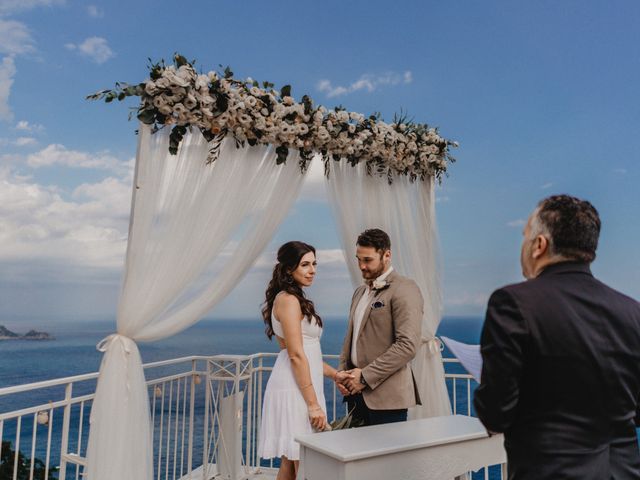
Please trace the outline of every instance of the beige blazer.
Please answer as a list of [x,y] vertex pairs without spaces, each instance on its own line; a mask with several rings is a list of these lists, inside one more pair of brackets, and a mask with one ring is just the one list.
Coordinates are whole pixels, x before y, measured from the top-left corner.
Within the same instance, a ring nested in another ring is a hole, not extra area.
[[354,324],[354,314],[357,305],[366,290],[366,285],[358,287],[354,293],[351,304],[348,329],[340,356],[340,370],[346,370],[355,367],[361,368],[363,376],[369,386],[362,391],[363,399],[369,408],[375,410],[407,409],[421,402],[410,365],[421,343],[421,330],[423,314],[423,298],[419,288],[415,282],[392,271],[386,279],[387,284],[383,289],[377,290],[371,303],[365,311],[357,340],[357,366],[351,363],[351,348]]

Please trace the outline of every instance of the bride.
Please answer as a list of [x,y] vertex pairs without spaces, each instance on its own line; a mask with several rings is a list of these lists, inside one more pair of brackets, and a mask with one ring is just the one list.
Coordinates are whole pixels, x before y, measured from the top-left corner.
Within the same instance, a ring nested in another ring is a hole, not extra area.
[[276,480],[294,480],[297,474],[300,447],[293,437],[328,429],[325,399],[323,389],[323,375],[336,381],[347,375],[322,362],[320,343],[322,320],[315,310],[313,302],[306,297],[302,289],[312,285],[316,271],[315,248],[301,241],[291,241],[280,247],[271,280],[266,291],[266,300],[262,310],[268,338],[275,337],[281,349],[274,366],[265,390],[258,453],[263,459],[280,458],[281,463]]

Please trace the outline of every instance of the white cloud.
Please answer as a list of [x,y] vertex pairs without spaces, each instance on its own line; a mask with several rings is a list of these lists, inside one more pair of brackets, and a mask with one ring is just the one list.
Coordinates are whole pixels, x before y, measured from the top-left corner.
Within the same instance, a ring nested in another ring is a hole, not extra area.
[[320,80],[317,85],[317,89],[326,94],[328,98],[344,95],[362,90],[370,93],[376,90],[381,86],[392,85],[407,84],[412,83],[413,79],[411,71],[406,71],[402,74],[395,72],[387,72],[383,74],[376,75],[372,74],[364,74],[359,79],[347,86],[333,85],[331,81],[326,79]]
[[35,51],[34,41],[26,25],[20,22],[13,20],[4,20],[0,17],[0,53],[11,55],[16,55],[30,53]]
[[35,153],[30,155],[25,160],[30,167],[35,168],[58,165],[76,168],[80,168],[108,170],[121,174],[128,172],[131,168],[132,160],[124,162],[106,152],[102,152],[95,154],[79,151],[67,149],[64,145],[58,144],[52,144]]
[[96,63],[101,64],[115,56],[115,54],[108,44],[107,40],[101,37],[88,37],[85,41],[78,45],[71,43],[65,44],[65,47],[70,50],[78,50],[82,55],[87,57]]
[[0,120],[11,121],[13,117],[13,113],[8,103],[11,89],[16,71],[14,59],[11,55],[7,57],[4,57],[0,63]]
[[514,228],[517,228],[522,227],[526,225],[526,221],[523,219],[517,219],[507,223],[507,226]]
[[[14,20],[6,20],[0,17],[0,54],[6,54],[6,56],[0,60],[0,121],[12,121],[13,117],[13,113],[9,105],[9,100],[11,88],[13,84],[16,72],[15,61],[15,56],[35,52],[34,40],[25,24]],[[22,5],[23,1],[14,1],[0,0],[0,14],[13,11],[17,6]]]
[[88,5],[87,8],[87,12],[90,17],[97,18],[102,18],[104,15],[104,10],[94,5]]
[[19,147],[34,145],[38,142],[36,139],[32,137],[19,137],[15,140],[14,144]]
[[540,188],[543,190],[546,190],[552,187],[554,183],[548,182],[540,186]]
[[43,6],[48,7],[65,4],[65,0],[0,0],[0,15],[4,15],[30,10],[37,7]]
[[22,120],[16,124],[15,129],[21,131],[23,131],[31,133],[40,132],[44,130],[44,126],[37,124],[30,124],[28,121]]
[[450,197],[448,196],[436,196],[436,203],[445,203],[450,201]]
[[130,196],[130,178],[108,178],[99,183],[82,185],[73,194],[74,202],[63,199],[57,188],[38,184],[5,169],[0,171],[0,263],[20,262],[26,270],[38,267],[39,262],[60,262],[65,265],[97,268],[118,269],[122,266],[126,245]]
[[623,175],[627,173],[627,169],[623,168],[616,168],[612,171],[615,173]]

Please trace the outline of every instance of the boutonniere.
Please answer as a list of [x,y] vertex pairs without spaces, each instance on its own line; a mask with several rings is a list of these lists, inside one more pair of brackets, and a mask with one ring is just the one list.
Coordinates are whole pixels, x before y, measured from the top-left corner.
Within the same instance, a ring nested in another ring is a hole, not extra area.
[[372,287],[370,287],[374,290],[381,290],[385,288],[389,285],[386,280],[376,280],[372,283]]
[[385,305],[384,301],[380,300],[376,301],[371,305],[372,310],[373,309],[378,309],[384,307]]

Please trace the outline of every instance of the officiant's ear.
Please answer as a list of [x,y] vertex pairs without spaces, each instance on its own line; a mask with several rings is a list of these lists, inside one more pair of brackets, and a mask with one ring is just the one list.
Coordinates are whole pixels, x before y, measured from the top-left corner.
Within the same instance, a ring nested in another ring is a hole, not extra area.
[[550,243],[547,237],[541,234],[540,234],[535,237],[533,246],[531,254],[534,259],[538,259],[542,257],[549,252],[549,247]]
[[382,258],[383,262],[388,263],[391,261],[391,251],[390,249],[383,251]]

